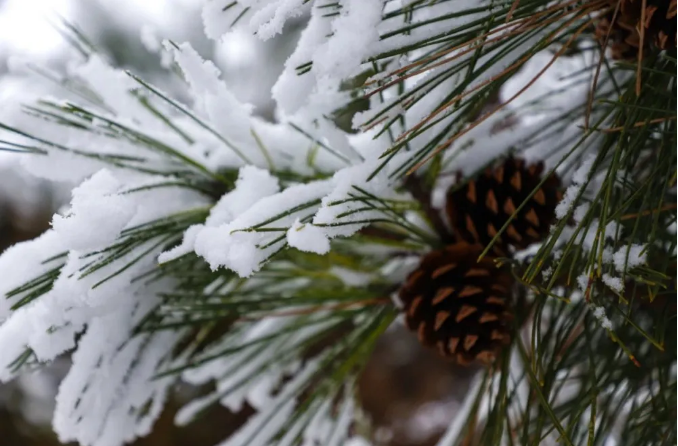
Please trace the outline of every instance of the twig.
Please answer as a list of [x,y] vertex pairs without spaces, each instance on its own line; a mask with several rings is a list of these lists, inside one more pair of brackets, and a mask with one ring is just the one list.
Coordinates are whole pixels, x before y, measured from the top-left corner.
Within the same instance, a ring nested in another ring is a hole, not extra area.
[[594,95],[597,87],[597,83],[605,56],[605,52],[609,41],[609,38],[612,27],[616,22],[618,13],[620,6],[620,2],[617,2],[613,14],[610,26],[608,28],[603,42],[601,47],[601,51],[594,76],[591,88],[589,92],[585,117],[585,129],[589,129],[590,116],[592,111]]
[[645,35],[645,28],[646,6],[646,0],[642,0],[641,13],[640,28],[639,32],[640,36],[640,42],[638,56],[635,90],[636,96],[640,96],[641,90],[642,69],[643,55],[643,51]]
[[628,214],[621,217],[620,220],[627,220],[636,218],[642,216],[650,215],[654,213],[672,209],[676,209],[676,203],[670,203],[665,205],[658,209],[654,209],[646,210],[642,212],[638,213]]
[[[489,84],[494,82],[513,70],[519,67],[532,57],[532,54],[526,54],[515,62],[491,78],[478,84],[474,87],[456,96],[446,103],[441,105],[432,113],[408,130],[404,132],[397,138],[396,142],[401,141],[412,133],[417,131],[434,117],[447,109],[467,96]],[[508,101],[486,115],[484,119],[489,118],[494,112],[498,111],[518,96],[515,96]],[[569,20],[568,24],[580,17],[585,14],[581,14]],[[550,20],[555,22],[562,17],[557,17]],[[542,25],[550,21],[546,21],[539,24]],[[552,36],[551,41],[555,40],[555,36]],[[428,161],[428,157],[427,159],[422,162]],[[570,41],[565,46],[569,45]],[[489,42],[488,40],[485,44]],[[541,72],[538,76],[542,74]]]
[[[555,53],[552,59],[534,76],[532,80],[505,102],[486,114],[481,118],[462,131],[453,136],[439,146],[431,153],[413,167],[408,170],[407,175],[411,174],[418,169],[436,155],[447,148],[457,139],[469,132],[482,123],[491,116],[513,101],[536,82],[541,76],[567,49],[572,42],[583,32],[586,27],[590,24],[591,20],[589,20],[577,30],[563,46],[559,51]],[[569,20],[571,22],[579,18],[579,15]]]
[[[636,128],[644,126],[650,124],[654,124],[677,119],[676,116],[665,118],[658,118],[651,120],[642,122],[638,122],[634,124],[632,128]],[[622,131],[627,128],[624,126],[618,126],[620,127],[615,127],[607,129],[600,129],[601,132],[606,133],[610,133]]]
[[[505,39],[513,35],[530,31],[544,25],[556,22],[562,18],[562,15],[557,16],[529,26],[542,16],[559,9],[565,9],[568,5],[578,2],[572,0],[536,13],[529,17],[524,19],[519,23],[514,23],[503,25],[493,29],[459,45],[436,53],[424,59],[413,62],[390,73],[387,77],[392,77],[408,71],[418,65],[426,65],[428,62],[439,61],[434,64],[425,67],[415,71],[410,72],[392,81],[388,82],[364,96],[369,97],[383,90],[408,78],[418,75],[438,66],[448,63],[468,53],[476,50],[474,43],[509,28],[514,27],[511,31],[489,39],[485,40],[484,45]],[[438,60],[443,56],[466,47],[470,48],[442,61]],[[366,87],[378,81],[372,81],[365,82]],[[599,0],[594,3],[601,3]]]
[[511,6],[508,13],[507,12],[506,23],[507,23],[512,19],[514,11],[516,10],[520,2],[520,0],[514,0],[514,1]]

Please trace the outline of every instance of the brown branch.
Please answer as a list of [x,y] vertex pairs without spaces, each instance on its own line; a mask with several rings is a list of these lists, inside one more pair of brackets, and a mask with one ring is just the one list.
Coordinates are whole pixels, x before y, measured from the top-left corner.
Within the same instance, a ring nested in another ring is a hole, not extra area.
[[[592,21],[592,18],[579,28],[553,57],[546,66],[539,71],[532,80],[515,94],[507,101],[486,114],[481,118],[461,132],[453,136],[439,146],[430,154],[424,159],[407,171],[407,176],[418,169],[436,155],[450,146],[455,140],[464,135],[482,123],[491,116],[513,101],[532,85],[567,49],[572,42],[577,38]],[[572,18],[565,26],[578,19],[582,14]]]
[[592,112],[594,96],[603,62],[605,59],[605,52],[608,46],[609,38],[612,28],[616,22],[620,6],[620,2],[617,2],[613,14],[611,23],[607,30],[604,40],[601,47],[601,51],[594,76],[591,88],[589,92],[586,114],[585,115],[585,129],[589,129],[590,117]]
[[671,203],[665,205],[660,208],[656,209],[645,210],[645,211],[639,213],[627,214],[621,217],[620,220],[627,220],[637,218],[643,216],[654,214],[654,213],[672,209],[676,209],[676,203]]
[[[520,20],[520,22],[503,25],[493,29],[457,46],[440,51],[424,59],[413,62],[392,72],[387,76],[391,77],[407,71],[419,65],[423,65],[436,60],[445,55],[468,46],[470,48],[449,58],[413,72],[411,72],[385,84],[367,94],[365,98],[377,93],[408,78],[418,75],[438,66],[443,65],[456,59],[471,51],[475,50],[474,44],[478,41],[500,32],[508,28],[514,28],[509,32],[485,41],[485,45],[499,40],[503,40],[510,36],[532,30],[542,25],[553,23],[561,19],[562,15],[538,23],[530,27],[526,26],[531,23],[536,22],[540,17],[557,10],[562,9],[568,14],[572,12],[565,10],[567,6],[578,2],[578,0],[571,0],[564,3],[558,4],[536,13],[529,17]],[[364,86],[368,86],[378,81],[367,81]],[[590,9],[590,4],[585,7]],[[600,4],[600,0],[596,2]]]
[[506,22],[507,23],[512,19],[514,11],[516,10],[520,2],[520,0],[514,0],[507,15]]
[[[398,142],[418,130],[426,124],[433,118],[455,104],[462,99],[478,90],[504,76],[512,70],[519,67],[532,57],[531,53],[525,55],[498,74],[453,98],[445,104],[440,106],[425,118],[410,129],[402,133],[395,141]],[[484,119],[488,118],[492,114],[502,108],[516,98],[514,97],[494,110],[493,112],[487,114]],[[587,14],[581,14],[571,19],[567,22],[568,25],[580,17]],[[555,34],[551,39],[551,41],[555,40]],[[560,19],[559,17],[552,20],[556,21]],[[428,161],[428,158],[421,163]],[[555,59],[550,62],[553,63]],[[566,45],[569,45],[569,41]],[[541,72],[538,76],[541,76]]]
[[643,50],[645,39],[645,29],[646,7],[646,0],[642,0],[640,27],[639,33],[640,35],[640,42],[638,56],[635,90],[636,96],[640,96],[642,83],[641,81],[642,75]]
[[[638,122],[634,124],[632,128],[638,128],[650,124],[654,124],[677,119],[676,116],[666,118],[658,118],[651,120],[642,122]],[[627,128],[624,126],[617,127],[605,129],[600,129],[601,132],[606,133],[610,133],[622,131]]]

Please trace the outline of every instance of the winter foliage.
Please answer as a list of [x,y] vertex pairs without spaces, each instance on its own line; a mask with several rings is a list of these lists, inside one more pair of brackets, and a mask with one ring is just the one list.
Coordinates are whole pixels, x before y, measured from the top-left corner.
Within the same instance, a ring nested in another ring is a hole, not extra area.
[[[668,386],[675,397],[675,357],[655,361],[652,349],[664,343],[663,336],[615,305],[629,304],[628,288],[665,289],[667,265],[675,255],[675,238],[662,235],[675,220],[675,210],[651,213],[675,197],[675,185],[657,172],[675,168],[675,123],[657,116],[620,116],[613,104],[633,78],[628,69],[608,66],[592,40],[580,35],[592,10],[545,2],[340,0],[336,2],[289,0],[209,0],[203,10],[205,33],[217,41],[238,30],[274,40],[290,18],[307,17],[305,27],[272,92],[278,108],[275,124],[254,115],[252,106],[238,101],[214,64],[205,60],[187,43],[162,42],[169,76],[179,74],[191,96],[187,104],[133,74],[113,67],[93,50],[70,64],[66,73],[49,73],[64,88],[63,95],[18,105],[0,126],[0,145],[23,152],[22,166],[37,177],[73,185],[70,205],[53,216],[51,229],[35,240],[15,245],[0,256],[0,352],[0,377],[4,382],[67,353],[73,363],[59,390],[53,425],[61,440],[88,446],[117,446],[149,433],[175,383],[214,384],[213,392],[186,405],[175,420],[184,425],[215,403],[237,412],[249,404],[256,412],[224,445],[342,445],[367,441],[354,434],[356,376],[379,335],[397,318],[391,297],[420,254],[443,243],[420,198],[408,186],[408,177],[429,184],[432,213],[443,207],[446,190],[504,155],[514,153],[559,174],[566,187],[549,240],[512,260],[535,311],[512,352],[495,367],[506,372],[479,377],[464,410],[481,414],[477,424],[498,425],[485,437],[506,445],[511,422],[549,442],[620,441]],[[637,381],[608,371],[630,358],[648,364]],[[464,428],[461,413],[440,444],[454,444]],[[619,119],[636,119],[659,124],[638,129]],[[605,130],[619,126],[629,131],[616,141]],[[592,401],[579,412],[566,412],[575,400]],[[670,165],[653,161],[652,140]],[[668,56],[656,62],[655,71],[674,63]],[[337,123],[342,115],[350,115],[351,130]],[[647,141],[636,153],[623,143]],[[656,86],[675,92],[675,79]],[[601,374],[599,384],[590,383],[588,374]],[[649,215],[646,220],[626,218],[630,214]],[[646,344],[635,343],[641,331]]]

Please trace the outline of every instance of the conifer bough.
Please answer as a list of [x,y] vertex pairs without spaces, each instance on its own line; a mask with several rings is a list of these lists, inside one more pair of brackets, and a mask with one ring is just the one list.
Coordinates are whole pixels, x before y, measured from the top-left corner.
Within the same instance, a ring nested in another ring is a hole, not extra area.
[[[206,34],[217,41],[233,30],[275,39],[290,17],[304,17],[305,27],[272,92],[277,107],[276,122],[265,122],[230,92],[215,65],[202,59],[190,45],[166,41],[158,51],[175,64],[167,79],[181,94],[173,95],[130,73],[113,68],[72,24],[60,28],[78,52],[67,73],[39,71],[33,82],[55,82],[63,89],[46,98],[3,103],[0,148],[23,153],[23,167],[39,177],[76,184],[69,207],[54,217],[51,229],[37,239],[10,247],[0,259],[0,380],[6,381],[65,354],[73,362],[57,394],[53,426],[61,441],[90,446],[119,446],[149,433],[178,382],[210,386],[211,392],[184,405],[174,420],[181,425],[198,418],[216,404],[251,416],[219,446],[365,445],[376,437],[358,408],[355,381],[380,336],[397,322],[400,309],[421,340],[461,363],[487,359],[438,445],[659,445],[676,443],[676,331],[675,304],[676,216],[676,101],[675,2],[635,1],[455,0],[398,2],[383,0],[295,1],[208,0],[202,11]],[[638,57],[617,63],[614,44],[638,46]],[[608,19],[609,38],[597,42],[595,28]],[[529,304],[522,308],[511,303],[517,294]],[[628,39],[629,26],[638,30],[639,40]]]

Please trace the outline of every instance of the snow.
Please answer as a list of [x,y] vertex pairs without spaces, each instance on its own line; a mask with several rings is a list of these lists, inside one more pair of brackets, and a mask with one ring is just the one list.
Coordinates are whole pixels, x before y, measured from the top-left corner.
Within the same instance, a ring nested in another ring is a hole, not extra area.
[[615,291],[616,293],[621,294],[624,290],[624,284],[621,278],[613,276],[605,272],[602,277],[603,282],[611,289]]
[[[313,221],[314,225],[326,225],[325,231],[329,237],[348,236],[353,234],[366,225],[365,220],[372,218],[379,218],[384,216],[382,211],[369,209],[364,211],[365,203],[370,203],[377,208],[379,203],[374,202],[369,196],[374,196],[384,199],[397,199],[403,197],[395,192],[392,186],[393,182],[388,177],[389,170],[383,170],[374,177],[368,180],[380,163],[380,159],[370,159],[360,164],[340,170],[332,178],[332,190],[323,197],[321,205],[314,217]],[[366,201],[345,201],[352,198],[362,198]],[[342,226],[332,226],[339,222],[343,222]],[[370,195],[366,196],[361,190]]]
[[128,92],[136,86],[133,80],[123,72],[112,67],[100,56],[94,55],[87,61],[80,65],[70,66],[71,75],[86,81],[106,105],[111,108],[114,112],[123,114],[128,119],[136,117],[129,114],[138,114],[141,111],[137,100]]
[[[562,200],[559,203],[556,208],[555,212],[557,219],[563,219],[569,213],[577,197],[580,193],[581,189],[587,181],[591,173],[596,156],[592,154],[586,158],[575,172],[572,178],[572,184],[567,188]],[[588,209],[586,206],[576,216],[583,219]]]
[[217,203],[211,210],[210,215],[206,221],[206,225],[211,226],[215,226],[224,223],[229,222],[242,213],[246,211],[249,206],[262,198],[278,193],[280,189],[279,180],[267,171],[253,166],[245,166],[239,170],[239,175],[235,185],[235,189],[231,192],[222,196]]
[[281,33],[284,25],[289,18],[300,17],[308,8],[305,0],[265,0],[261,1],[243,0],[210,0],[203,8],[202,16],[206,35],[212,39],[217,40],[233,28],[232,24],[238,19],[236,28],[243,28],[251,33],[255,33],[263,40],[267,40]]
[[[286,114],[294,114],[307,102],[310,95],[317,87],[315,78],[309,73],[302,75],[297,74],[297,67],[310,62],[313,56],[327,39],[327,35],[331,32],[331,21],[325,19],[319,9],[314,8],[309,22],[301,34],[295,50],[285,63],[284,69],[272,90],[272,94],[278,105]],[[333,87],[329,86],[330,92]]]
[[228,5],[232,3],[232,0],[210,0],[203,5],[202,16],[205,33],[209,38],[217,40],[230,29],[230,23],[223,12]]
[[[242,277],[247,277],[258,271],[267,257],[280,248],[280,243],[274,241],[279,237],[277,232],[258,232],[251,230],[256,226],[268,227],[268,220],[273,227],[283,227],[287,231],[300,214],[309,214],[303,206],[309,206],[313,214],[313,203],[321,199],[330,189],[330,182],[326,180],[292,186],[279,193],[258,200],[245,212],[232,221],[215,227],[204,227],[196,237],[195,244],[195,252],[206,260],[214,270],[224,266],[236,272]],[[302,208],[295,212],[286,212],[296,208]]]
[[339,3],[341,7],[341,13],[339,17],[332,21],[332,36],[323,47],[318,50],[313,60],[313,69],[318,77],[331,76],[346,80],[357,71],[361,64],[373,52],[373,47],[379,40],[378,26],[381,21],[381,13],[383,5],[383,0],[341,0]]
[[280,0],[280,1],[269,3],[268,5],[253,13],[249,23],[251,27],[257,29],[257,36],[263,40],[267,40],[282,32],[285,23],[289,18],[301,16],[303,12],[303,7],[306,2],[305,0]]
[[593,310],[593,314],[600,322],[602,327],[607,330],[612,330],[612,322],[608,319],[604,308],[600,306],[591,305],[591,309]]
[[554,272],[553,267],[549,266],[549,267],[543,269],[542,272],[543,279],[546,281],[550,279]]
[[205,224],[193,225],[185,232],[182,243],[178,246],[161,254],[158,262],[164,263],[173,260],[194,250],[197,237],[204,227],[216,227],[230,222],[245,211],[254,203],[263,198],[277,193],[280,189],[278,179],[272,176],[268,171],[250,165],[239,168],[239,175],[234,188],[231,192],[224,194],[212,208]]
[[[582,203],[576,207],[575,211],[573,215],[574,221],[577,223],[581,223],[588,212],[590,207],[590,203]],[[560,217],[558,218],[563,218],[564,216],[564,215]]]
[[[524,123],[529,124],[540,122],[568,109],[574,103],[580,103],[586,100],[589,91],[586,67],[591,64],[589,52],[583,51],[574,57],[560,56],[553,63],[538,79],[534,80],[534,76],[553,60],[553,51],[543,51],[536,54],[527,61],[516,75],[508,79],[500,94],[502,101],[507,101],[519,91],[528,83],[532,82],[531,87],[507,105],[510,109],[522,111],[520,118]],[[548,107],[543,106],[541,99],[548,94]]]
[[[61,254],[67,250],[61,238],[52,230],[48,230],[37,238],[32,240],[16,244],[4,251],[0,257],[0,271],[2,271],[2,278],[0,285],[0,324],[10,316],[10,309],[22,296],[15,296],[11,298],[4,298],[5,294],[14,289],[58,266],[58,261],[54,262],[43,263],[44,259]],[[1,357],[12,355],[3,351]]]
[[628,270],[646,263],[647,259],[646,245],[632,244],[621,248],[617,251],[614,254],[613,260],[616,270],[621,273],[626,273]]
[[66,216],[55,215],[52,221],[52,225],[56,233],[72,249],[83,251],[88,250],[100,249],[113,242],[118,236],[120,232],[131,219],[136,210],[133,201],[127,196],[116,194],[123,185],[107,169],[98,172],[72,191],[73,197],[70,209]]
[[[368,223],[369,219],[383,218],[385,211],[365,207],[367,201],[377,208],[381,205],[372,198],[362,196],[357,187],[378,199],[403,198],[393,190],[387,169],[368,182],[369,177],[381,161],[374,159],[339,170],[331,179],[293,185],[282,191],[274,194],[263,194],[239,212],[237,218],[217,223],[210,221],[208,225],[191,230],[180,247],[163,255],[160,260],[164,262],[188,252],[192,245],[196,253],[207,261],[213,269],[225,267],[234,271],[242,277],[248,277],[261,268],[271,254],[284,247],[285,243],[302,250],[325,254],[329,249],[329,239],[350,236]],[[253,186],[246,189],[250,191],[255,190]],[[286,235],[281,239],[281,232]]]
[[146,50],[151,53],[160,55],[160,64],[164,69],[169,69],[172,63],[172,57],[170,53],[165,50],[159,37],[158,30],[153,26],[145,23],[140,30],[140,41]]
[[299,250],[319,254],[325,254],[329,252],[330,248],[330,243],[322,229],[309,223],[301,223],[298,218],[292,225],[287,232],[287,241],[290,246]]
[[176,47],[169,42],[164,42],[165,48],[174,55],[174,59],[181,69],[193,95],[194,101],[193,107],[201,115],[206,117],[214,126],[218,125],[215,130],[227,141],[226,145],[234,151],[240,151],[239,157],[246,161],[254,155],[262,156],[257,153],[242,153],[241,147],[252,140],[250,119],[253,105],[240,103],[220,79],[221,71],[210,61],[205,61],[187,42]]
[[582,163],[573,176],[572,181],[575,184],[583,185],[586,181],[590,175],[596,157],[593,155],[589,155]]
[[586,293],[589,287],[589,284],[591,280],[588,274],[584,273],[582,273],[576,278],[577,284],[580,290],[584,293]]
[[[165,331],[128,339],[134,323],[139,321],[159,301],[151,295],[146,295],[139,306],[120,307],[118,311],[91,321],[85,335],[80,339],[78,349],[74,355],[71,371],[60,386],[54,418],[54,427],[61,442],[76,441],[83,445],[114,446],[148,433],[163,407],[166,393],[173,378],[152,379],[159,364],[169,352],[179,336],[178,332]],[[151,404],[146,413],[142,411],[149,400]],[[130,431],[122,426],[131,426]]]
[[[14,377],[7,366],[29,346],[39,360],[48,362],[75,346],[76,335],[81,335],[73,357],[73,364],[58,393],[54,422],[55,430],[63,441],[77,441],[84,445],[101,446],[116,446],[148,433],[163,406],[167,389],[173,380],[151,380],[164,355],[173,347],[180,332],[163,332],[130,340],[134,325],[158,303],[157,292],[168,290],[159,284],[157,288],[148,288],[142,283],[132,281],[134,277],[154,265],[153,251],[139,257],[150,246],[142,245],[101,268],[95,275],[80,276],[93,260],[102,261],[102,255],[82,255],[115,242],[122,229],[155,220],[196,205],[203,205],[205,199],[187,189],[165,188],[125,194],[119,194],[121,188],[133,188],[157,183],[159,178],[102,169],[74,189],[71,207],[66,216],[55,216],[54,228],[35,240],[17,245],[0,256],[0,266],[4,271],[16,271],[11,279],[2,282],[3,292],[65,262],[51,289],[37,299],[13,312],[7,310],[20,296],[2,302],[2,317],[7,319],[0,327],[0,380],[6,381]],[[68,252],[67,257],[43,264],[44,259]],[[120,273],[101,286],[94,285],[114,273]],[[137,261],[132,268],[120,269],[133,260]]]

